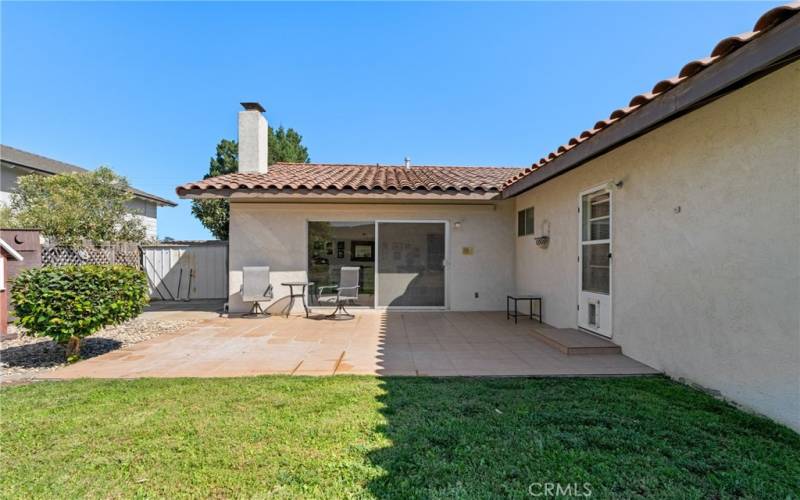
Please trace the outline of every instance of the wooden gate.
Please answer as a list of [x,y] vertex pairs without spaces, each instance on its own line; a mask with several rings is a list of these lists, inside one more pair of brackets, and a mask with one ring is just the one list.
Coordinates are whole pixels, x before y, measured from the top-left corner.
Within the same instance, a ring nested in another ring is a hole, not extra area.
[[215,241],[173,242],[142,246],[142,265],[148,277],[151,299],[158,300],[217,299],[227,298],[228,269],[228,241]]

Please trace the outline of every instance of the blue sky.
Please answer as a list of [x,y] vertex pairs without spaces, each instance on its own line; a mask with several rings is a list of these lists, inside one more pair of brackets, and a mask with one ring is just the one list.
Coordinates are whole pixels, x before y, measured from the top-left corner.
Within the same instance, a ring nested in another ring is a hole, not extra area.
[[[139,188],[177,201],[176,185],[203,177],[219,138],[236,138],[236,115],[241,100],[258,100],[266,107],[269,124],[293,127],[303,135],[313,162],[401,163],[407,154],[415,164],[528,165],[662,79],[674,75],[687,61],[707,55],[720,38],[751,29],[758,16],[776,3],[295,3],[2,3],[1,143],[86,167],[109,165]],[[210,235],[190,214],[190,201],[181,199],[179,207],[159,209],[159,236],[200,240]]]

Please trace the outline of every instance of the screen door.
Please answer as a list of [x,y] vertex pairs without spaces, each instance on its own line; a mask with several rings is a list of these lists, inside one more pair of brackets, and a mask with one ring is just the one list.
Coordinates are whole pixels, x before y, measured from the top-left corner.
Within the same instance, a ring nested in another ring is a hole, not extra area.
[[580,206],[581,231],[579,249],[579,281],[578,326],[605,336],[611,337],[611,192],[605,189],[601,189],[581,195]]
[[377,283],[378,306],[391,307],[445,307],[445,249],[446,225],[442,222],[378,222]]

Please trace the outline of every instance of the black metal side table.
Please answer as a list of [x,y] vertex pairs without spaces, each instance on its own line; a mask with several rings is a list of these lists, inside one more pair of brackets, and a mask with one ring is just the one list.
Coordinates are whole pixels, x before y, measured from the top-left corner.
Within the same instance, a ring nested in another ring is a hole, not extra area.
[[[507,319],[514,318],[515,325],[517,323],[517,319],[520,314],[518,311],[518,301],[529,301],[529,314],[527,315],[532,320],[536,317],[541,324],[542,322],[542,298],[537,296],[527,295],[512,296],[508,294],[507,299]],[[533,304],[534,300],[538,302],[538,314],[534,314]],[[510,309],[510,302],[513,301],[514,307],[513,314]],[[522,316],[526,316],[524,313]]]
[[[306,318],[309,318],[309,309],[306,303],[305,294],[306,296],[306,288],[314,284],[314,282],[286,282],[281,284],[282,286],[286,286],[290,288],[289,301],[287,308],[287,318],[291,313],[295,302],[295,298],[300,297],[305,311]],[[300,292],[295,294],[294,287],[300,287]]]

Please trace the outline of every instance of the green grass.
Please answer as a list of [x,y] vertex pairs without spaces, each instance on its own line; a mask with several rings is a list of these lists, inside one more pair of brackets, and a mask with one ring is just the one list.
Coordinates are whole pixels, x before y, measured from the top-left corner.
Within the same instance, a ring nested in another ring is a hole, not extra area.
[[462,498],[527,497],[530,483],[589,484],[595,498],[640,496],[682,498],[735,497],[770,498],[797,497],[800,490],[800,436],[781,426],[737,410],[702,393],[660,377],[611,379],[450,379],[345,377],[319,378],[278,377],[42,383],[1,389],[0,492],[1,497],[296,497]]

